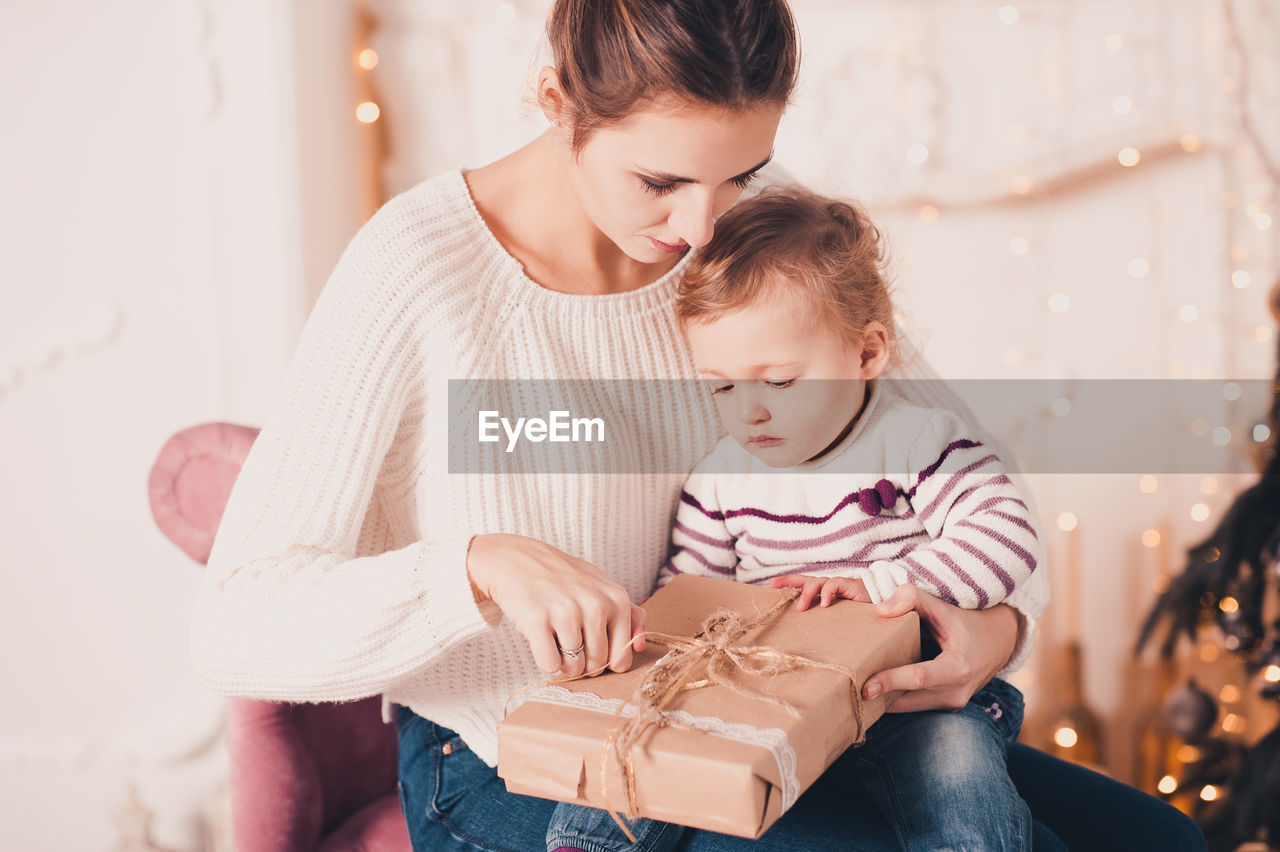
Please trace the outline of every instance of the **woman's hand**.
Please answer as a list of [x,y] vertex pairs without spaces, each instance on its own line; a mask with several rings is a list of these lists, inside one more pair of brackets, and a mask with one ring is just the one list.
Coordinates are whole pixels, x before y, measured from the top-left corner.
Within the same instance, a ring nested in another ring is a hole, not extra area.
[[646,612],[631,602],[626,590],[597,567],[536,539],[511,534],[486,534],[473,537],[467,557],[467,571],[477,592],[494,602],[526,638],[537,666],[545,672],[571,676],[600,672],[607,668],[620,672],[632,666],[632,652],[644,649],[642,633]]
[[772,578],[770,582],[773,588],[800,588],[801,592],[797,602],[796,610],[805,611],[818,597],[821,607],[827,607],[837,598],[841,598],[868,603],[872,600],[862,580],[838,577],[817,577],[799,574],[792,574]]
[[961,709],[976,691],[1010,661],[1018,640],[1019,620],[1016,610],[1004,604],[985,610],[966,610],[947,603],[909,584],[904,584],[876,607],[877,614],[887,617],[901,615],[914,609],[942,650],[936,658],[883,671],[868,679],[862,692],[866,698],[873,698],[887,691],[907,690],[887,712],[909,712],[934,709]]

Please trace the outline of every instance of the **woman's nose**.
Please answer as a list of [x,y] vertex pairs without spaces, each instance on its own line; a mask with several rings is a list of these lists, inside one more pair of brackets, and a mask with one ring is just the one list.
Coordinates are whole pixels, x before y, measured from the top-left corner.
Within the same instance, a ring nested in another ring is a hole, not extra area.
[[671,214],[671,224],[673,229],[680,238],[694,248],[704,246],[710,241],[714,228],[714,197],[709,193],[701,193],[689,192],[678,207]]

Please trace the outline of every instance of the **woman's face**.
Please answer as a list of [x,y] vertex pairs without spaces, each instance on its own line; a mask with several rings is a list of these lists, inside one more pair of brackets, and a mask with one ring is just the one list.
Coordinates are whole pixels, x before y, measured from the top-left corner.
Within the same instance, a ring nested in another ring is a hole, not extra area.
[[769,161],[783,105],[765,105],[745,110],[731,110],[672,101],[658,104],[594,133],[569,166],[571,185],[585,213],[599,229],[630,258],[645,263],[657,263],[710,241],[714,220],[736,200],[758,170]]

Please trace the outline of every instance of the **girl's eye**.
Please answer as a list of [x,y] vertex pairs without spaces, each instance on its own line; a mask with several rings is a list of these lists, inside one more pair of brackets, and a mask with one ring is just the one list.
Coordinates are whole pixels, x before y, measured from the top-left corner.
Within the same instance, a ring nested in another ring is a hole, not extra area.
[[790,387],[794,384],[794,379],[792,380],[784,380],[772,381],[768,380],[765,382],[767,386],[777,389],[782,389]]
[[713,386],[711,393],[714,395],[730,392],[733,388],[733,384],[729,384],[727,385]]
[[658,197],[665,196],[674,190],[676,184],[672,183],[661,184],[652,182],[646,179],[641,178],[642,187],[644,191]]
[[756,171],[748,174],[733,178],[730,182],[740,189],[744,189],[754,180],[757,175]]

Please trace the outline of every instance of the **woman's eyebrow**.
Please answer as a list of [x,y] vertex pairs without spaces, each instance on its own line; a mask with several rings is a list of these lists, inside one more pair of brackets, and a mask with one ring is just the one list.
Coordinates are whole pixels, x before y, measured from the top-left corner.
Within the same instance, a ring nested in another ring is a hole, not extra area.
[[[699,183],[693,179],[660,172],[651,171],[638,166],[636,171],[650,177],[670,183]],[[774,155],[772,151],[764,160],[747,170],[729,179],[730,181],[741,180],[763,168],[773,159]]]

